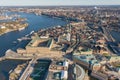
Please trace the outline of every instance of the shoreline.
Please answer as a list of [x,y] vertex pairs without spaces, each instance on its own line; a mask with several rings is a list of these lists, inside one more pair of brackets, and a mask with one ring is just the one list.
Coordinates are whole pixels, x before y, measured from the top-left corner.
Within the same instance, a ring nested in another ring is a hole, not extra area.
[[69,18],[65,17],[58,16],[46,14],[42,13],[44,14],[40,14],[46,16],[53,18],[56,18],[61,20],[69,22],[74,21],[75,22],[79,22],[79,20],[75,18],[76,19],[72,18],[68,17]]
[[[71,20],[67,18],[68,17],[63,18],[59,16],[55,16],[43,14],[40,14],[44,16],[46,16],[52,18],[54,18],[59,19],[64,21],[69,22],[68,25],[71,21],[75,21],[76,22],[75,20]],[[28,27],[29,24],[27,22],[27,26],[21,28],[10,30],[9,30],[5,32],[0,34],[0,36],[1,36],[10,32],[17,31],[21,31],[25,29],[27,27]],[[39,15],[37,15],[34,13],[32,13],[36,15],[37,16],[41,16]],[[22,12],[25,13],[27,12]],[[77,22],[79,22],[78,20]],[[29,13],[28,12],[28,14],[29,14]]]
[[8,33],[14,31],[18,31],[16,30],[11,30],[7,31],[3,33],[0,34],[0,36],[1,36]]
[[0,34],[0,36],[1,36],[10,32],[17,31],[21,31],[25,29],[27,27],[28,27],[28,23],[27,22],[27,26],[20,28],[11,30],[8,30],[3,33]]

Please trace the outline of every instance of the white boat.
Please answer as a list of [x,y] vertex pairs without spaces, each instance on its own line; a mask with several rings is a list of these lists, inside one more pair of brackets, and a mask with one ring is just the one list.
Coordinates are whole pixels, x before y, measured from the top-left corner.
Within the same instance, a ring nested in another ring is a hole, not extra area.
[[23,40],[19,38],[17,40],[20,42]]
[[34,33],[34,31],[32,31],[31,30],[30,35]]
[[9,74],[13,71],[12,68],[9,72]]
[[15,41],[13,41],[13,43],[18,43]]
[[28,34],[24,36],[28,37],[30,35]]
[[17,29],[20,31],[25,29],[25,27],[23,27],[21,28]]
[[62,26],[59,25],[56,27],[60,28]]

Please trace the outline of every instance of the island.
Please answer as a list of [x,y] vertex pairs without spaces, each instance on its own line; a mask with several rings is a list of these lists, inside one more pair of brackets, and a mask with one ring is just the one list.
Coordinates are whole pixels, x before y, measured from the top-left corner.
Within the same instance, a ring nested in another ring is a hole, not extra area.
[[24,29],[28,26],[28,23],[25,21],[28,19],[24,18],[17,18],[16,20],[2,21],[0,23],[0,35],[2,35],[9,32],[17,30],[20,31]]

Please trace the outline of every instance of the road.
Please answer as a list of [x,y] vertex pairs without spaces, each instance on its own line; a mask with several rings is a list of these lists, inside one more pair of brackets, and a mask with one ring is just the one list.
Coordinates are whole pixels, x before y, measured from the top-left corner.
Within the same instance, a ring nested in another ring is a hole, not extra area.
[[83,80],[85,76],[85,72],[81,66],[77,65],[76,66],[76,76],[78,80]]
[[34,68],[33,68],[35,63],[37,59],[38,58],[33,58],[29,63],[27,67],[19,79],[20,80],[26,80],[27,78],[32,72]]
[[72,64],[70,64],[68,70],[68,80],[75,80],[74,77],[74,68]]

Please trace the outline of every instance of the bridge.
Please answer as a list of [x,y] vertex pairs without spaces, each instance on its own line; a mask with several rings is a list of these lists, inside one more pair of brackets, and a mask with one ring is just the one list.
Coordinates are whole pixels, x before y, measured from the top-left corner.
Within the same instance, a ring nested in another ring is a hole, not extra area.
[[34,68],[34,65],[37,59],[35,58],[33,58],[29,63],[27,67],[19,79],[20,80],[27,80],[27,79],[30,75],[32,72]]
[[110,31],[103,27],[100,27],[103,29],[104,37],[105,37],[107,41],[111,41],[114,42],[115,40],[110,33]]

